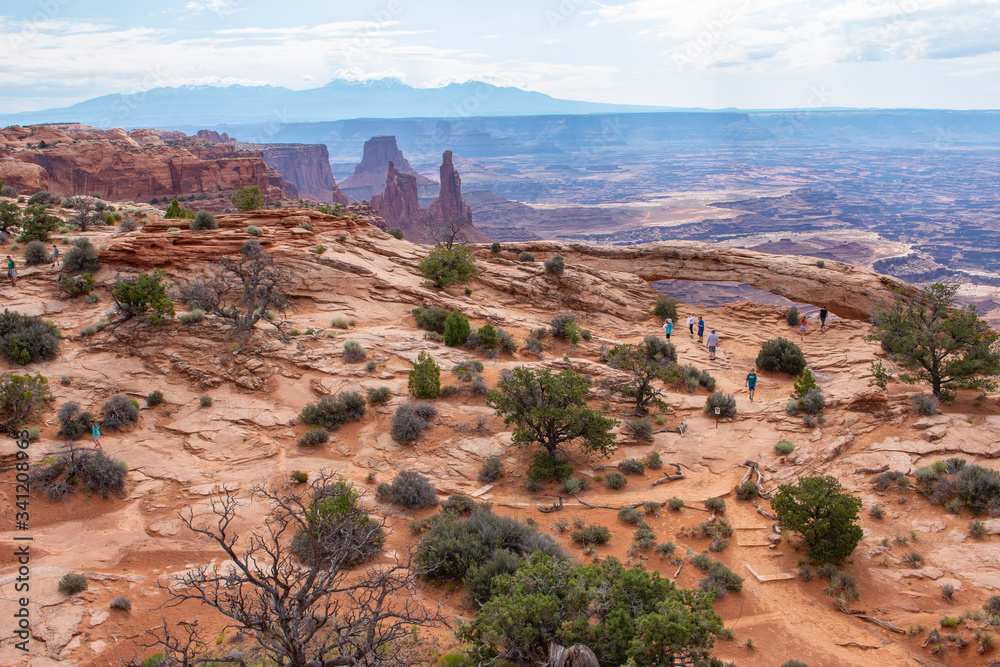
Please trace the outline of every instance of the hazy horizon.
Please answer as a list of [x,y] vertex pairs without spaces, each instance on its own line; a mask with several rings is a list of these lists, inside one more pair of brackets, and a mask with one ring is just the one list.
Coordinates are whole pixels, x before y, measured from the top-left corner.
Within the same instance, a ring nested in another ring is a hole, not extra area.
[[0,114],[69,106],[102,95],[188,85],[271,85],[297,90],[316,88],[336,79],[364,80],[394,77],[418,89],[474,80],[537,92],[565,100],[681,108],[764,110],[796,109],[898,109],[991,110],[1000,108],[1000,38],[992,28],[1000,22],[1000,4],[955,0],[844,2],[778,0],[690,3],[642,0],[602,3],[591,0],[456,5],[438,0],[426,0],[418,9],[401,0],[384,0],[334,7],[310,0],[282,11],[245,0],[168,0],[154,10],[115,0],[48,0],[6,9],[0,17],[0,62],[5,84],[0,92]]

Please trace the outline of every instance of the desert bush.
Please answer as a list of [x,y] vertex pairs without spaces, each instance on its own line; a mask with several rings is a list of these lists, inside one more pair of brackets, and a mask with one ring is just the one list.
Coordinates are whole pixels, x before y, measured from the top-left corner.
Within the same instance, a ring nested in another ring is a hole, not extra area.
[[85,272],[92,273],[98,269],[100,265],[100,261],[96,250],[89,240],[85,238],[78,238],[73,241],[73,246],[65,253],[62,266],[66,270],[75,273]]
[[41,411],[46,407],[51,397],[46,378],[38,374],[32,376],[27,374],[23,375],[5,373],[0,376],[0,429],[10,430]]
[[670,319],[676,322],[678,318],[677,309],[677,300],[665,295],[661,295],[657,297],[653,310],[653,315],[664,320]]
[[750,500],[757,497],[758,493],[757,484],[751,479],[747,479],[736,487],[736,495],[739,500]]
[[491,254],[498,255],[501,251],[501,246],[499,242],[492,242],[490,249]]
[[529,479],[538,481],[539,480],[551,479],[564,480],[573,474],[573,466],[546,451],[541,451],[535,453],[532,463],[527,472]]
[[510,354],[513,354],[517,349],[517,344],[514,336],[503,329],[504,328],[497,327],[497,350]]
[[44,264],[50,262],[51,258],[47,251],[45,244],[39,240],[33,240],[26,245],[24,252],[24,260],[27,265],[35,265]]
[[527,251],[522,251],[518,257],[519,261],[527,263],[531,262],[535,262],[535,258],[533,254]]
[[555,255],[550,259],[545,261],[543,265],[546,273],[554,275],[562,275],[565,270],[565,265],[564,258],[560,255]]
[[636,525],[637,525],[644,521],[642,512],[635,508],[628,506],[624,506],[619,509],[618,514],[619,520]]
[[205,313],[201,308],[193,308],[190,312],[180,314],[177,318],[182,324],[189,324],[204,321]]
[[58,434],[70,440],[75,440],[90,432],[91,428],[89,422],[95,418],[88,412],[80,412],[80,404],[74,401],[68,401],[61,406],[57,412],[57,419],[60,424],[60,428]]
[[452,367],[451,372],[462,379],[469,380],[473,377],[474,374],[483,372],[484,366],[479,360],[470,360],[458,363]]
[[266,198],[257,185],[242,187],[233,194],[231,198],[231,202],[236,209],[242,212],[266,208]]
[[787,312],[786,317],[786,321],[789,326],[793,326],[795,327],[799,326],[801,318],[800,317],[799,312],[796,306],[792,306]]
[[388,234],[395,238],[400,240],[404,239],[404,233],[402,229],[398,227],[388,229]]
[[912,402],[914,411],[922,415],[928,416],[940,413],[940,401],[935,395],[913,395]]
[[347,362],[355,363],[365,360],[367,353],[366,349],[353,339],[349,339],[344,342],[343,348],[344,350],[344,357]]
[[218,222],[213,214],[207,211],[201,210],[203,211],[198,211],[190,225],[190,230],[215,230],[219,228]]
[[653,433],[653,424],[648,418],[643,417],[632,419],[626,419],[623,427],[626,433],[638,439],[648,439],[652,437]]
[[627,485],[628,481],[624,475],[618,472],[614,471],[607,474],[604,480],[607,488],[615,490],[621,490]]
[[880,519],[884,518],[885,514],[884,508],[880,504],[875,504],[870,508],[869,513],[873,518]]
[[138,222],[135,218],[131,217],[124,217],[118,225],[118,231],[121,233],[125,233],[132,232],[138,229]]
[[435,248],[419,262],[418,267],[424,277],[439,288],[444,288],[459,282],[467,282],[476,276],[478,272],[475,266],[475,256],[463,245],[454,245],[450,248],[442,245]]
[[635,459],[630,458],[622,461],[617,466],[619,471],[626,474],[645,474],[645,464]]
[[199,396],[199,403],[200,407],[205,408],[211,407],[213,403],[213,397],[207,394]]
[[525,347],[530,351],[536,355],[537,357],[541,358],[542,354],[542,345],[539,339],[533,337],[529,337],[525,339]]
[[366,392],[368,404],[373,406],[386,403],[391,399],[392,395],[391,388],[382,386],[384,387],[370,387],[366,389]]
[[807,366],[805,356],[797,345],[783,338],[779,338],[775,340],[764,341],[756,360],[756,367],[762,370],[770,372],[782,372],[790,375],[799,376]]
[[86,590],[88,586],[87,578],[81,574],[73,572],[67,572],[59,581],[57,587],[60,593],[69,596]]
[[554,337],[564,339],[575,345],[580,342],[581,332],[574,316],[569,314],[564,313],[554,316],[550,322],[549,331]]
[[313,446],[317,446],[326,443],[329,439],[329,433],[327,429],[322,427],[314,427],[305,433],[298,441],[298,445],[306,447]]
[[445,323],[451,312],[443,308],[432,307],[428,308],[417,307],[411,311],[416,320],[417,326],[424,330],[436,332],[443,335],[445,331]]
[[352,326],[351,322],[348,318],[341,316],[335,316],[331,321],[331,326],[335,328],[344,329],[348,329]]
[[263,235],[263,230],[257,226],[251,225],[244,228],[244,233],[255,237],[259,237]]
[[55,203],[59,201],[59,199],[55,197],[48,192],[43,190],[35,193],[28,198],[26,203],[29,205],[40,204],[46,205],[50,203]]
[[437,493],[426,477],[414,471],[403,470],[393,480],[391,484],[382,483],[377,488],[377,495],[381,500],[402,506],[411,509],[437,505]]
[[382,551],[386,536],[383,527],[357,504],[361,494],[346,480],[340,479],[333,482],[325,481],[321,484],[314,484],[313,497],[304,516],[306,527],[299,530],[292,538],[291,549],[295,556],[307,563],[337,562],[350,567],[370,559]]
[[794,442],[787,440],[781,440],[774,446],[774,450],[775,454],[782,456],[786,456],[790,454],[794,451],[795,447]]
[[155,406],[163,403],[164,398],[162,392],[159,390],[155,390],[148,393],[146,399],[147,407],[155,407]]
[[139,413],[138,402],[122,394],[115,394],[105,402],[101,410],[101,426],[110,431],[114,431],[134,423],[138,421]]
[[96,282],[93,278],[90,273],[84,273],[77,277],[67,276],[61,276],[57,282],[59,290],[65,293],[71,298],[79,295],[88,294],[96,288]]
[[832,597],[838,598],[843,602],[852,602],[860,598],[860,590],[856,578],[848,572],[838,570],[830,579],[830,583],[825,592]]
[[986,534],[986,526],[983,521],[973,520],[968,523],[968,531],[970,536],[974,538],[983,538]]
[[643,344],[645,348],[645,354],[648,359],[663,362],[676,362],[677,358],[676,347],[672,344],[667,342],[658,336],[650,335],[645,338]]
[[479,472],[478,479],[484,482],[493,482],[504,474],[504,468],[500,459],[496,457],[489,457],[484,460]]
[[112,296],[119,314],[119,321],[123,321],[136,317],[145,317],[150,324],[161,324],[168,319],[173,318],[175,313],[173,301],[169,294],[170,284],[165,282],[166,274],[162,269],[155,269],[149,273],[141,273],[133,277],[117,279],[112,292]]
[[568,478],[564,480],[560,493],[564,493],[568,495],[575,495],[590,488],[590,483],[588,479],[584,477],[578,478]]
[[498,330],[488,323],[481,326],[477,332],[480,346],[486,351],[494,350],[498,347],[499,341],[499,337]]
[[419,399],[433,399],[437,397],[440,391],[440,368],[433,358],[424,351],[420,351],[418,359],[410,371],[408,377],[408,390],[410,394]]
[[649,454],[644,460],[646,467],[651,470],[660,470],[663,464],[661,457],[659,453],[654,451]]
[[129,598],[122,596],[114,598],[108,606],[112,609],[127,612],[131,612],[132,604]]
[[703,412],[710,416],[715,416],[715,409],[720,408],[720,417],[735,417],[737,412],[736,401],[733,395],[720,392],[713,392],[707,399],[703,407]]
[[585,545],[605,544],[610,541],[611,535],[610,530],[606,527],[602,525],[591,525],[571,532],[570,536],[573,541]]
[[771,504],[782,526],[795,531],[802,535],[808,548],[809,557],[815,562],[838,564],[847,559],[854,550],[863,535],[863,531],[856,523],[862,503],[859,499],[841,491],[841,484],[834,477],[802,477],[796,485],[785,484],[780,487]]
[[912,568],[917,568],[923,565],[925,561],[924,557],[916,551],[908,551],[903,557],[903,561]]
[[56,325],[39,317],[26,315],[5,309],[0,318],[0,354],[10,362],[23,365],[36,361],[52,360],[57,356],[59,349],[59,330]]
[[327,396],[314,403],[308,404],[301,412],[302,421],[307,424],[315,426],[321,426],[329,430],[335,430],[349,421],[359,421],[364,417],[366,410],[366,402],[363,396],[357,392],[343,392],[333,396]]
[[798,409],[807,414],[814,415],[821,413],[825,406],[826,400],[821,390],[817,388],[813,388],[808,390],[798,401]]
[[51,501],[59,500],[82,489],[89,493],[95,493],[106,499],[112,494],[120,496],[123,492],[128,469],[124,462],[110,458],[101,450],[71,448],[57,454],[51,463],[36,468],[30,472],[30,483],[40,493],[44,493]]
[[705,507],[719,514],[724,514],[726,511],[726,504],[723,498],[714,497],[713,498],[709,498],[704,501]]
[[452,346],[461,346],[465,344],[470,335],[471,329],[468,319],[463,314],[454,309],[445,320],[443,333],[445,345]]
[[436,414],[436,410],[428,403],[408,403],[398,406],[393,416],[390,434],[392,438],[401,443],[409,443],[417,440],[424,430],[430,427],[428,420]]
[[685,504],[683,500],[674,496],[673,498],[669,499],[668,504],[671,510],[675,511],[679,511],[684,508]]

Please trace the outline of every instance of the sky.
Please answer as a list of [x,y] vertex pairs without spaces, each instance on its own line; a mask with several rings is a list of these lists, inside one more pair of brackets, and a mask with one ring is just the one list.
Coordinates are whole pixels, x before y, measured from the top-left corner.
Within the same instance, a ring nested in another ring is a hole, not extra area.
[[0,114],[59,107],[109,93],[134,93],[160,86],[237,84],[313,88],[337,78],[363,80],[392,76],[419,88],[472,80],[514,86],[566,99],[676,107],[737,108],[905,107],[967,109],[1000,109],[1000,0],[603,0],[316,0],[162,0],[154,4],[124,0],[6,0],[0,8]]

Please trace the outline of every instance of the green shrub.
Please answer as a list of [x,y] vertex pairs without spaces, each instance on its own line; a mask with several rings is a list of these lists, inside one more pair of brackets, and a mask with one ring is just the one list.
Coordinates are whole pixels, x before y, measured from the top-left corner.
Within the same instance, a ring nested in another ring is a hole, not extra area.
[[147,407],[154,407],[157,405],[162,404],[164,399],[161,390],[155,390],[148,393],[146,399]]
[[131,612],[132,604],[129,598],[123,596],[119,596],[112,600],[109,606],[112,609],[127,612]]
[[424,351],[421,351],[413,368],[409,371],[408,382],[408,390],[410,394],[419,399],[433,399],[437,397],[440,391],[440,368],[433,358]]
[[854,550],[863,535],[862,529],[856,525],[859,511],[862,505],[861,500],[841,491],[841,484],[834,477],[802,477],[795,486],[787,484],[781,486],[771,502],[772,508],[777,515],[782,526],[800,533],[809,548],[809,557],[816,562],[838,564],[844,562]]
[[214,230],[219,228],[218,222],[213,214],[207,211],[201,210],[203,211],[198,211],[190,225],[190,230]]
[[707,398],[702,411],[709,416],[716,416],[715,411],[716,407],[720,409],[720,413],[717,417],[735,417],[737,410],[735,397],[730,394],[726,394],[722,392],[714,392]]
[[57,587],[60,593],[69,596],[86,590],[88,586],[87,578],[81,574],[73,572],[68,572],[59,581]]
[[437,493],[426,478],[418,472],[403,470],[393,480],[391,484],[380,484],[377,488],[377,494],[381,500],[395,504],[411,509],[437,505]]
[[493,255],[498,255],[501,251],[501,246],[499,242],[492,242],[490,250]]
[[27,374],[23,375],[5,373],[0,376],[0,427],[7,432],[39,413],[46,407],[51,398],[46,378],[39,374],[32,376]]
[[758,490],[756,482],[748,478],[736,487],[736,495],[739,500],[750,500],[756,498],[758,494]]
[[343,392],[332,396],[326,396],[314,403],[310,403],[302,410],[300,415],[303,422],[310,425],[323,427],[329,430],[335,430],[344,424],[351,421],[359,421],[364,417],[366,410],[366,402],[363,396],[357,392]]
[[46,204],[58,202],[58,198],[54,198],[49,192],[43,190],[35,193],[28,198],[26,203],[29,205],[40,204]]
[[100,265],[100,261],[96,250],[89,240],[85,238],[78,238],[73,241],[73,246],[65,253],[63,261],[63,268],[68,271],[75,273],[79,273],[83,272],[92,273],[98,269]]
[[575,531],[571,532],[571,539],[575,542],[588,546],[598,544],[604,544],[610,541],[611,535],[610,531],[607,527],[600,525],[590,525]]
[[618,512],[618,519],[627,523],[637,525],[644,521],[643,514],[638,509],[628,506],[622,506]]
[[933,503],[957,499],[964,503],[973,514],[1000,514],[1000,472],[974,464],[967,465],[964,460],[955,458],[945,462],[939,461],[930,467],[918,469],[916,475],[920,491]]
[[618,464],[618,470],[626,474],[645,474],[645,464],[635,459],[630,458],[622,461]]
[[0,354],[10,362],[23,365],[36,361],[53,360],[59,353],[59,330],[56,325],[39,317],[26,315],[5,309],[0,318]]
[[501,460],[496,457],[489,457],[484,460],[479,472],[478,479],[484,482],[494,482],[504,474],[504,468]]
[[117,430],[138,421],[139,413],[138,402],[122,394],[116,394],[107,400],[101,410],[102,417],[101,426],[110,431]]
[[786,456],[790,454],[794,451],[795,447],[794,442],[787,440],[781,440],[774,446],[774,450],[775,454],[782,456]]
[[677,300],[665,295],[660,295],[657,298],[653,311],[653,315],[664,320],[672,320],[676,323],[678,319],[677,308]]
[[329,433],[327,429],[322,427],[314,427],[304,434],[298,441],[298,445],[307,447],[320,445],[326,443],[329,439]]
[[448,310],[436,307],[426,308],[418,307],[411,311],[416,320],[417,326],[424,330],[436,332],[443,335],[445,331],[445,323],[450,314]]
[[565,270],[565,265],[564,258],[560,255],[556,254],[551,259],[544,261],[544,269],[548,274],[557,275],[562,275]]
[[454,309],[445,320],[443,333],[445,345],[452,346],[461,346],[465,344],[470,335],[471,329],[468,319],[463,314]]
[[27,265],[38,265],[50,262],[51,258],[47,251],[45,244],[39,240],[33,240],[26,245],[24,252],[24,260]]
[[176,318],[183,324],[189,324],[203,321],[205,317],[205,312],[201,309],[196,307],[187,313],[183,313]]
[[84,294],[88,294],[96,288],[96,283],[90,273],[84,273],[78,277],[65,276],[61,276],[57,282],[59,290],[66,293],[70,298]]
[[257,226],[251,225],[244,228],[244,233],[256,237],[261,237],[263,234],[263,230]]
[[755,362],[758,369],[770,372],[780,372],[797,376],[805,370],[807,363],[803,353],[797,345],[783,338],[764,342]]
[[463,245],[455,245],[450,248],[443,246],[438,246],[419,262],[418,267],[424,277],[439,288],[445,288],[459,282],[467,282],[476,276],[478,272],[475,267],[475,256]]
[[527,251],[522,251],[518,257],[519,261],[527,263],[531,262],[535,262],[535,258],[534,255]]
[[672,511],[680,511],[686,505],[682,499],[674,497],[668,501],[668,505]]
[[913,396],[912,401],[914,411],[919,414],[929,416],[940,413],[940,401],[935,395],[924,395],[922,394]]
[[564,480],[572,475],[574,467],[567,462],[561,460],[545,451],[541,451],[535,453],[532,463],[527,472],[528,478],[535,481],[550,479]]
[[968,523],[968,531],[970,536],[977,539],[986,536],[986,525],[981,521],[975,520]]
[[616,471],[614,471],[607,474],[604,481],[607,488],[615,490],[621,490],[627,485],[628,481],[624,475]]
[[789,326],[797,327],[800,323],[800,316],[798,310],[796,306],[792,306],[787,312],[786,317],[786,321]]
[[429,419],[436,415],[436,409],[428,403],[419,403],[415,404],[407,403],[397,407],[392,419],[390,434],[393,439],[401,443],[408,443],[416,441],[422,433],[430,426]]
[[373,406],[386,403],[391,399],[392,395],[391,388],[382,386],[384,387],[370,387],[366,389],[367,398],[368,404]]
[[404,233],[402,229],[398,227],[395,227],[388,230],[388,233],[395,238],[400,240],[404,239]]
[[633,419],[626,419],[624,423],[624,427],[625,432],[638,439],[648,439],[652,438],[653,432],[653,424],[648,418],[642,417]]
[[643,344],[645,348],[645,354],[648,359],[663,362],[676,362],[677,358],[676,349],[674,345],[665,341],[658,336],[650,335],[645,338]]
[[348,318],[341,316],[335,316],[331,321],[331,326],[335,328],[344,329],[348,329],[352,326],[351,322]]
[[308,563],[330,563],[333,568],[354,566],[370,559],[380,553],[384,545],[386,536],[383,527],[357,504],[361,494],[346,480],[341,479],[334,482],[328,482],[315,486],[312,499],[305,514],[306,527],[296,532],[291,543],[292,552],[301,560]]
[[206,394],[199,397],[199,403],[200,407],[205,408],[211,407],[213,403],[213,399],[211,395]]
[[726,504],[723,498],[714,497],[707,499],[704,503],[707,508],[719,514],[724,514],[726,511]]
[[363,361],[366,357],[367,352],[365,348],[360,345],[356,340],[349,339],[344,342],[343,348],[345,361],[353,363]]
[[166,273],[161,269],[155,269],[149,273],[142,273],[129,278],[118,278],[112,292],[112,297],[120,314],[125,319],[145,316],[151,324],[161,324],[166,320],[174,317],[175,312],[173,302],[168,292],[169,286],[165,281]]
[[242,212],[266,208],[266,200],[258,185],[242,187],[234,193],[231,198],[231,202],[236,209]]
[[659,453],[654,451],[649,454],[644,461],[647,468],[651,470],[660,470],[663,466],[661,457]]
[[573,315],[563,313],[553,317],[550,323],[549,331],[555,337],[564,339],[575,345],[581,340],[581,332]]
[[302,471],[293,471],[290,476],[292,481],[297,484],[305,484],[308,480],[308,474]]
[[498,347],[499,341],[499,334],[497,329],[488,323],[480,327],[477,333],[480,345],[484,350],[494,350]]
[[123,495],[128,468],[124,462],[110,458],[101,450],[71,448],[57,454],[51,463],[36,468],[30,472],[30,483],[39,493],[43,493],[52,501],[59,500],[81,490],[98,494],[105,500],[112,494],[119,496]]

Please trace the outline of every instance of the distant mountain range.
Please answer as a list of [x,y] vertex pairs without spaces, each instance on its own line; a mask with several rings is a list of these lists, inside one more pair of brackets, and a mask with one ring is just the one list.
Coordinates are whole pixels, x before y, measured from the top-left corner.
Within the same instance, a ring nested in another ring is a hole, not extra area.
[[609,104],[557,99],[545,94],[473,81],[454,83],[438,88],[415,88],[393,78],[364,81],[335,80],[322,87],[299,91],[273,86],[252,87],[236,85],[224,87],[202,86],[161,87],[134,94],[112,94],[94,98],[68,107],[12,114],[0,114],[0,126],[61,122],[74,122],[106,128],[117,127],[132,128],[190,126],[210,126],[235,123],[279,125],[294,122],[327,121],[360,118],[449,118],[663,111],[663,107]]

